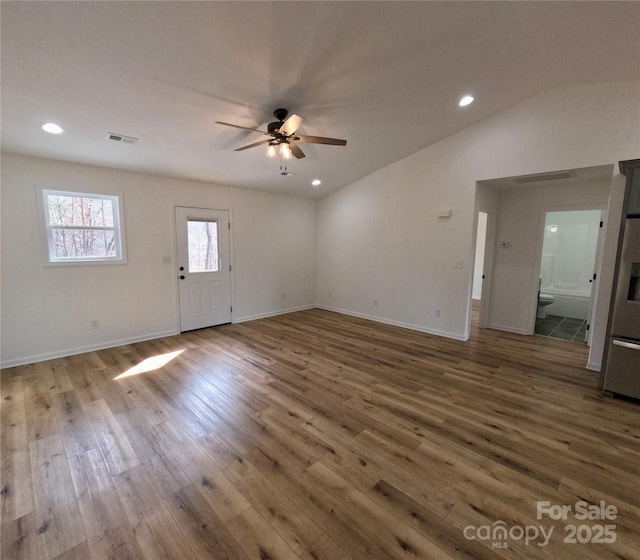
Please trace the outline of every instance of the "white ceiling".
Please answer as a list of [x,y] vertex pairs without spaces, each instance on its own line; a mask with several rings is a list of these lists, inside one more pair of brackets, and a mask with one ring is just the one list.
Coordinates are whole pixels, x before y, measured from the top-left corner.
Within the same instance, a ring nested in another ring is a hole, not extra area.
[[[320,197],[546,89],[564,85],[637,78],[640,74],[640,3],[636,2],[165,2],[2,2],[1,7],[2,151],[80,162],[235,186],[315,197]],[[302,144],[308,157],[288,163],[294,177],[279,176],[278,162],[267,158],[264,146],[237,153],[232,149],[264,138],[259,135],[214,124],[217,120],[264,128],[278,106],[305,117],[299,133],[348,139],[347,147]],[[107,131],[140,138],[136,146],[106,140]],[[56,136],[44,133],[40,126],[49,120],[61,124],[66,133]],[[460,96],[471,92],[477,100],[465,109],[457,106]],[[324,182],[318,189],[309,184],[316,176]]]

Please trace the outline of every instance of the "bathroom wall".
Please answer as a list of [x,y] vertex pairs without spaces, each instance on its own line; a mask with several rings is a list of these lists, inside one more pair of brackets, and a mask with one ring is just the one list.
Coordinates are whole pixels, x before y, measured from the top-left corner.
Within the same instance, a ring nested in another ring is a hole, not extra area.
[[542,256],[541,261],[541,292],[555,296],[556,301],[545,309],[550,314],[587,320],[591,295],[591,281],[594,269],[601,214],[601,210],[585,210],[581,211],[560,211],[546,213]]
[[583,211],[565,211],[547,212],[545,222],[545,228],[541,266],[541,275],[542,279],[541,288],[542,292],[573,295],[590,295],[591,285],[589,281],[592,277],[601,215],[601,210],[585,210]]

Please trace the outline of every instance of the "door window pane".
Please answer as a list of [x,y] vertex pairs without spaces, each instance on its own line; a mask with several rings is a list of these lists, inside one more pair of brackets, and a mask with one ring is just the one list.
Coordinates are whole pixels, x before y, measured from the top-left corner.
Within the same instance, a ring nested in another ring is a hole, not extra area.
[[220,272],[219,244],[218,243],[218,222],[214,221],[193,219],[188,219],[187,223],[189,264],[189,273],[206,272]]

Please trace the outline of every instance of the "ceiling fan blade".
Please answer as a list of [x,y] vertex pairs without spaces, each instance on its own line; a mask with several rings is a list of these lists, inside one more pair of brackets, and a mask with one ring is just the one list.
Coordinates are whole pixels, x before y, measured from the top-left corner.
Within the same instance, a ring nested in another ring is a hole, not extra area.
[[305,156],[304,152],[303,152],[297,144],[290,139],[289,138],[288,142],[292,155],[298,159],[304,158]]
[[261,145],[266,144],[272,141],[271,139],[267,139],[267,140],[260,141],[255,143],[238,148],[233,151],[240,151],[244,150]]
[[334,145],[338,145],[342,146],[346,145],[347,141],[345,140],[323,137],[315,136],[300,135],[296,135],[292,138],[296,141],[307,143],[312,143]]
[[229,123],[218,121],[216,121],[216,124],[219,124],[231,127],[238,128],[244,130],[248,130],[258,132],[266,135],[270,134],[268,132],[253,128],[246,127]]
[[285,123],[280,127],[279,132],[288,136],[293,134],[300,126],[305,119],[297,115],[293,114],[283,122]]

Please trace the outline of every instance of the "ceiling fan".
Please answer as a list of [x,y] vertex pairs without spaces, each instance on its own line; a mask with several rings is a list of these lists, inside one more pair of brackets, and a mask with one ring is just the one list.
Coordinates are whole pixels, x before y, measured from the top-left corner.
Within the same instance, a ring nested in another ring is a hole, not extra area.
[[296,142],[336,145],[341,146],[346,145],[346,140],[315,136],[301,135],[295,133],[305,119],[295,114],[287,118],[288,113],[287,109],[279,108],[274,111],[274,116],[279,120],[268,124],[267,131],[263,131],[255,128],[246,127],[225,122],[215,121],[218,124],[255,132],[270,136],[270,138],[235,149],[234,151],[240,151],[261,145],[268,144],[269,146],[270,155],[275,155],[277,147],[283,157],[288,157],[287,151],[292,155],[298,159],[304,158],[305,155]]

